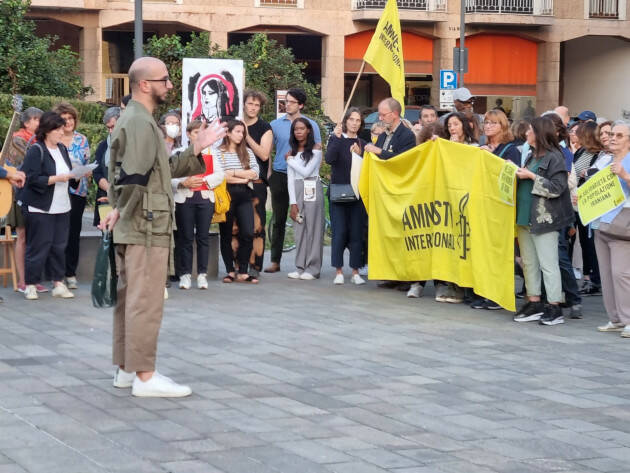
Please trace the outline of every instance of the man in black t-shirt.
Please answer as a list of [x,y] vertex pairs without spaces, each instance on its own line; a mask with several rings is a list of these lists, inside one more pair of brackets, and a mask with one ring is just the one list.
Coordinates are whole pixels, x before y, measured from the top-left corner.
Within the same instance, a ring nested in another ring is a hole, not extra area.
[[260,109],[267,103],[266,95],[254,90],[245,90],[244,95],[244,121],[247,127],[247,145],[253,152],[257,160],[260,171],[258,180],[254,181],[253,197],[254,213],[254,237],[252,254],[250,258],[250,274],[255,277],[259,277],[263,262],[265,245],[266,204],[269,168],[269,159],[273,143],[273,134],[270,124],[259,118]]

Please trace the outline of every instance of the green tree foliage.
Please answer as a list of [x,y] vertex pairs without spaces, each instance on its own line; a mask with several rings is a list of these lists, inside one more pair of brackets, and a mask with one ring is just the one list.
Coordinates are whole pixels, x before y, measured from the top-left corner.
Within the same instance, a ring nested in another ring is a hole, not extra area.
[[0,5],[0,71],[0,92],[11,94],[47,95],[73,98],[82,97],[91,91],[91,87],[83,87],[79,73],[79,56],[66,45],[53,49],[58,38],[49,36],[39,37],[35,34],[35,23],[25,17],[31,0],[1,0]]
[[181,107],[182,87],[182,61],[184,57],[195,58],[209,58],[210,48],[209,34],[205,32],[199,33],[192,33],[190,42],[182,44],[180,37],[176,35],[152,36],[144,46],[144,51],[145,55],[159,58],[166,64],[173,87],[167,97],[167,102],[159,107],[158,112],[160,115],[170,109],[176,109]]
[[263,111],[263,117],[268,121],[275,118],[275,96],[276,90],[285,90],[292,87],[298,87],[304,89],[308,98],[304,113],[316,118],[323,118],[319,86],[309,83],[304,77],[303,71],[307,65],[303,63],[297,63],[291,49],[285,47],[274,40],[270,40],[265,34],[257,33],[246,42],[231,46],[225,52],[214,46],[212,50],[212,56],[216,58],[235,58],[244,60],[246,72],[246,87],[264,92],[270,100]]
[[190,43],[183,45],[178,35],[154,36],[150,38],[144,48],[146,55],[157,57],[165,62],[174,86],[168,97],[167,102],[160,109],[161,114],[168,109],[180,108],[182,93],[182,61],[183,57],[197,58],[205,57],[243,59],[246,73],[246,87],[256,89],[265,93],[270,99],[262,113],[264,119],[271,120],[275,118],[275,91],[287,89],[291,87],[299,87],[304,89],[308,97],[305,113],[312,117],[323,118],[319,87],[308,82],[304,77],[303,71],[306,65],[302,63],[296,63],[292,51],[263,34],[256,34],[247,42],[232,46],[222,51],[216,44],[210,49],[209,33],[193,33]]

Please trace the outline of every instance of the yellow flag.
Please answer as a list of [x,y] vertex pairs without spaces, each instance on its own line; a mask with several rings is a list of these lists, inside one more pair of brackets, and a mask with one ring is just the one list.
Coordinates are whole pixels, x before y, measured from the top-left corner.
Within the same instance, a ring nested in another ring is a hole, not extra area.
[[396,0],[388,0],[363,59],[373,67],[383,79],[389,83],[391,90],[392,97],[399,101],[404,110],[405,86],[404,61],[403,57],[401,29]]
[[489,299],[510,310],[515,310],[514,279],[514,243],[515,205],[505,202],[501,189],[505,176],[501,176],[504,160],[486,151],[470,146],[439,139],[419,146],[389,160],[382,160],[368,153],[363,160],[359,189],[369,215],[368,258],[370,279],[416,281],[436,279],[455,283],[461,287],[473,288],[476,294]]

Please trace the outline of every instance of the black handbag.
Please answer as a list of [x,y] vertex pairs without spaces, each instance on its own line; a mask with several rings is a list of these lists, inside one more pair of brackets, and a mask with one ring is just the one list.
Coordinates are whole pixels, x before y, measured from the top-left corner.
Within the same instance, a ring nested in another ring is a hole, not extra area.
[[351,185],[349,184],[330,184],[330,201],[336,203],[354,202],[358,200]]

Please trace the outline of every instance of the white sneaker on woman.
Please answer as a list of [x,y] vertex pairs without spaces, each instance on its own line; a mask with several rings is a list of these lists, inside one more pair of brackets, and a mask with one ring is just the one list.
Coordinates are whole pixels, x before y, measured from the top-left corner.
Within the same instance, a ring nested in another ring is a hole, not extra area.
[[155,371],[150,379],[144,382],[137,376],[134,378],[132,386],[132,395],[139,397],[182,397],[189,396],[192,392],[191,388],[187,386],[178,384],[169,378],[163,376],[156,371]]
[[179,284],[179,288],[185,290],[187,290],[191,288],[191,275],[189,274],[185,274],[180,277]]
[[73,298],[76,296],[62,283],[58,283],[60,284],[55,285],[52,291],[52,296],[54,297],[58,297],[66,299],[67,298]]
[[351,282],[356,285],[362,285],[366,283],[366,281],[358,274],[353,274],[351,278]]
[[25,298],[25,299],[30,300],[35,300],[39,298],[35,285],[27,285],[24,290]]
[[416,282],[415,282],[411,284],[410,288],[407,293],[407,297],[410,298],[418,298],[422,297],[423,290],[424,288],[420,283]]
[[288,278],[293,279],[300,279],[301,272],[295,271],[293,272],[288,273]]
[[307,272],[303,272],[300,276],[300,279],[303,280],[315,280],[316,278],[316,277]]
[[200,273],[197,278],[197,288],[203,290],[208,289],[208,285],[207,276],[205,273]]
[[68,289],[77,289],[78,287],[78,282],[76,277],[67,277],[66,280],[66,284]]
[[597,331],[604,332],[623,331],[625,326],[623,323],[616,323],[608,321],[605,325],[597,327]]
[[345,281],[344,279],[344,275],[342,273],[338,273],[335,277],[333,283],[336,285],[343,285]]

